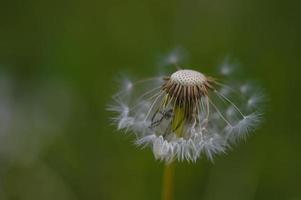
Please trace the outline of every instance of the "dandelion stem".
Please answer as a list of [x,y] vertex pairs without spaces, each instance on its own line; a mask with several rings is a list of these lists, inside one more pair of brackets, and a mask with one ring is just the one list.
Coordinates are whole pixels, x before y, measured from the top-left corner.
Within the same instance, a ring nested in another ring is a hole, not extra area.
[[162,200],[172,200],[173,198],[173,190],[174,176],[174,172],[175,168],[174,163],[168,163],[170,164],[166,164],[165,166],[163,178],[163,185]]

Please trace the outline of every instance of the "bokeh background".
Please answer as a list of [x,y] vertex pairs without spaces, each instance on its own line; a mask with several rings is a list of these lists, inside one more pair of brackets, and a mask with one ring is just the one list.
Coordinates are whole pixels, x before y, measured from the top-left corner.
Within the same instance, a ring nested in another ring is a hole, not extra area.
[[246,142],[242,142],[225,155],[216,157],[214,164],[204,158],[194,164],[176,163],[175,191],[175,199],[230,200],[272,199],[287,200],[301,200],[301,168],[300,93],[301,89],[300,34],[300,2],[291,0],[285,1],[261,0],[196,1],[188,0],[163,0],[59,1],[18,0],[10,1],[1,0],[0,5],[0,200],[117,200],[121,199],[138,200],[152,200],[161,198],[163,163],[155,161],[150,149],[140,150],[133,145],[133,137],[119,132],[110,123],[111,113],[106,111],[106,105],[110,103],[112,94],[116,91],[119,74],[127,74],[134,77],[147,77],[156,74],[160,69],[158,64],[162,55],[175,47],[180,46],[187,50],[189,57],[186,65],[209,73],[225,56],[230,55],[238,61],[248,77],[254,77],[265,89],[269,100],[266,109],[265,122]]

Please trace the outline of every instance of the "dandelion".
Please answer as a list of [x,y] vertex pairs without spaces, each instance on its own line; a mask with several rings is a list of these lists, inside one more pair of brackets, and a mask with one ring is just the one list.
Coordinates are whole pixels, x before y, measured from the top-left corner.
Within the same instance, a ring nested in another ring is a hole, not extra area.
[[[135,134],[137,139],[136,144],[142,147],[151,147],[155,158],[170,163],[175,160],[182,161],[195,161],[201,156],[207,157],[208,159],[213,160],[214,155],[226,152],[227,148],[241,139],[245,139],[252,130],[257,127],[261,120],[261,113],[258,107],[262,104],[263,96],[261,92],[257,94],[257,90],[250,84],[225,84],[225,81],[217,79],[195,70],[182,68],[174,71],[168,76],[160,76],[135,82],[126,80],[121,91],[113,96],[115,104],[109,107],[113,111],[118,115],[113,119],[118,128]],[[230,64],[226,64],[228,73]],[[221,69],[221,74],[225,73],[225,69]]]
[[167,200],[171,200],[172,196],[174,169],[173,161],[183,161],[194,162],[201,157],[205,157],[212,161],[215,155],[223,153],[234,144],[241,139],[246,139],[247,135],[255,129],[261,121],[262,112],[260,108],[264,101],[264,93],[256,88],[252,83],[240,83],[236,81],[228,81],[227,79],[235,77],[233,74],[237,66],[230,65],[228,61],[221,66],[219,73],[215,78],[200,71],[193,69],[182,68],[178,63],[181,57],[178,51],[170,53],[165,60],[165,65],[174,65],[177,69],[164,76],[159,76],[138,81],[124,80],[120,91],[113,96],[114,104],[108,108],[118,114],[112,119],[118,128],[130,133],[134,133],[136,137],[136,144],[142,148],[151,147],[155,158],[166,162],[163,179],[163,194],[162,199]]

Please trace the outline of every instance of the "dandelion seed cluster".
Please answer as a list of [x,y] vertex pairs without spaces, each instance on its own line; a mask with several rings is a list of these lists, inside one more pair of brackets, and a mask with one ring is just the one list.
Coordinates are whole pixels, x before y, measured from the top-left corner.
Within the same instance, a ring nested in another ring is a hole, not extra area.
[[[250,84],[224,84],[214,78],[197,71],[189,69],[178,69],[169,76],[161,76],[136,82],[132,82],[128,80],[123,83],[123,89],[113,96],[114,101],[114,105],[110,106],[110,110],[116,112],[117,116],[113,118],[118,128],[135,134],[137,139],[136,144],[143,147],[150,146],[156,159],[162,160],[168,162],[176,160],[183,161],[196,161],[201,155],[205,155],[208,159],[213,160],[214,154],[224,153],[229,147],[240,139],[245,138],[248,133],[258,126],[262,114],[258,109],[264,100],[263,96],[255,87]],[[221,73],[230,69],[221,68]]]

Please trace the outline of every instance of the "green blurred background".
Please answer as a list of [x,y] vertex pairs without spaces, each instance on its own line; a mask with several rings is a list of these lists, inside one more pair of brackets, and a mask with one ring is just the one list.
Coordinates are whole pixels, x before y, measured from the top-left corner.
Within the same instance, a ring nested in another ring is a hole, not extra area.
[[111,96],[118,88],[116,80],[122,72],[137,77],[148,77],[158,72],[158,57],[179,44],[190,53],[187,65],[199,70],[210,71],[227,55],[231,55],[240,62],[243,70],[248,72],[248,77],[254,77],[265,89],[269,98],[264,122],[260,129],[245,142],[241,143],[225,155],[216,157],[214,164],[204,158],[194,164],[180,163],[176,164],[175,199],[229,200],[274,199],[301,200],[301,170],[300,93],[301,89],[300,34],[300,5],[298,1],[248,0],[243,1],[235,0],[221,1],[163,0],[59,1],[18,0],[8,1],[1,0],[0,7],[0,200],[7,200],[100,200],[122,199],[137,200],[147,200],[160,199],[161,195],[163,164],[154,160],[150,149],[140,150],[133,145],[133,137],[117,132],[108,119],[112,115],[105,110],[106,106],[111,100]]

